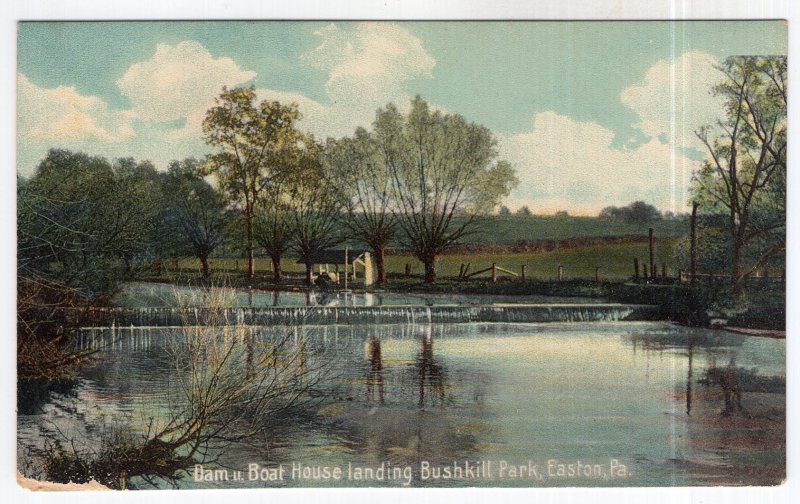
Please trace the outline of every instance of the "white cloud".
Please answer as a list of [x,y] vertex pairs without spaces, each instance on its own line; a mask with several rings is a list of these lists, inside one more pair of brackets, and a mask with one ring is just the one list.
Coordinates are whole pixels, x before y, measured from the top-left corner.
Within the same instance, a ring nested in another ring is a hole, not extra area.
[[326,103],[321,103],[299,94],[259,88],[259,96],[263,98],[297,102],[304,117],[302,126],[321,137],[352,134],[357,126],[368,127],[374,118],[376,109],[392,101],[400,107],[407,106],[411,96],[406,87],[407,82],[417,78],[431,78],[435,61],[425,50],[420,40],[412,35],[407,29],[390,23],[360,23],[353,33],[343,31],[334,24],[330,24],[314,33],[321,39],[316,48],[301,56],[301,60],[309,63],[316,68],[328,72],[328,78],[325,84]]
[[130,123],[131,115],[126,112],[117,111],[109,108],[107,103],[99,97],[82,95],[73,87],[43,88],[33,83],[23,73],[17,73],[17,112],[18,116],[17,135],[18,141],[34,142],[67,141],[93,141],[105,143],[120,142],[135,135]]
[[[151,160],[163,167],[168,160],[190,155],[201,155],[208,150],[202,140],[202,119],[223,86],[233,87],[241,85],[254,78],[257,73],[242,68],[230,57],[215,57],[198,41],[183,41],[176,45],[158,44],[151,58],[131,65],[117,81],[118,90],[132,103],[128,110],[113,110],[99,97],[81,95],[72,87],[45,89],[32,84],[22,73],[18,78],[19,97],[18,168],[21,173],[29,173],[50,147],[78,149],[110,157],[129,156]],[[257,89],[259,98],[298,103],[304,118],[300,126],[321,137],[351,135],[357,126],[370,126],[377,108],[391,101],[400,107],[407,106],[411,95],[405,88],[409,80],[430,77],[435,61],[424,49],[421,42],[403,27],[387,23],[361,23],[351,33],[331,24],[316,32],[320,42],[318,46],[301,57],[301,61],[327,72],[324,103],[290,90]]]
[[681,211],[685,209],[689,180],[697,162],[682,155],[676,148],[662,143],[656,137],[634,149],[617,149],[612,146],[614,132],[595,123],[579,122],[554,112],[549,111],[536,114],[530,131],[504,138],[500,142],[501,156],[515,164],[521,182],[509,198],[509,205],[513,207],[528,205],[533,210],[544,213],[575,209],[592,214],[609,205],[625,205],[633,201],[642,199],[664,210]]
[[720,81],[723,76],[716,67],[719,63],[712,55],[699,51],[691,51],[683,54],[674,60],[660,60],[647,71],[642,81],[623,90],[620,95],[621,101],[639,115],[640,121],[636,126],[649,136],[654,137],[663,136],[668,143],[674,143],[679,146],[694,148],[704,153],[705,149],[694,133],[701,126],[715,124],[720,117],[723,110],[722,101],[711,93],[712,87]]
[[214,58],[203,45],[195,41],[183,41],[176,45],[158,44],[154,55],[148,60],[132,65],[116,83],[123,94],[131,100],[132,113],[136,118],[144,121],[159,122],[186,119],[185,126],[171,133],[174,140],[201,135],[201,126],[206,110],[213,104],[213,100],[220,92],[223,86],[234,87],[255,78],[256,72],[241,69],[230,57]]

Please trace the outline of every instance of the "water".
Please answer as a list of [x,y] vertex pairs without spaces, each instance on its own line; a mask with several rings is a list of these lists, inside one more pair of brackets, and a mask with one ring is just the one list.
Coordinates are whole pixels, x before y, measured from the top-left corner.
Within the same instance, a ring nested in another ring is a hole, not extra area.
[[[195,482],[189,473],[179,487],[320,486],[658,486],[734,484],[773,484],[784,475],[785,443],[785,342],[653,322],[512,324],[505,323],[346,325],[307,326],[296,328],[240,327],[229,335],[262,346],[283,338],[313,359],[326,360],[326,401],[312,404],[304,413],[281,422],[255,440],[226,447],[213,467],[247,472],[248,464],[286,470],[284,480]],[[90,445],[106,425],[123,425],[141,432],[152,418],[163,418],[174,408],[176,375],[168,350],[186,336],[165,328],[83,330],[80,345],[100,349],[96,363],[83,371],[76,387],[68,393],[53,393],[30,411],[19,412],[18,437],[21,446],[42,446],[45,436],[60,432]],[[341,480],[303,480],[290,478],[292,465],[338,467],[344,473]],[[725,403],[726,381],[706,378],[735,369],[742,409]],[[469,464],[474,478],[433,479],[432,469],[464,472]],[[537,467],[537,476],[509,473],[508,466]],[[372,468],[372,480],[353,479],[353,469]],[[374,478],[378,468],[397,478]],[[491,469],[475,477],[475,466]]]
[[451,306],[447,305],[425,306],[322,306],[274,307],[228,307],[214,308],[189,306],[181,308],[171,307],[139,308],[99,308],[94,310],[100,320],[107,321],[110,326],[125,326],[145,327],[149,326],[174,327],[189,325],[207,325],[211,320],[220,319],[224,324],[278,326],[290,326],[324,324],[381,324],[404,323],[411,324],[432,323],[499,322],[549,322],[630,321],[653,320],[660,318],[659,307],[646,305],[598,304],[552,304],[523,304]]
[[[354,293],[317,291],[305,292],[249,290],[245,289],[230,290],[226,306],[234,307],[299,307],[303,306],[336,307],[350,306],[354,307],[391,306],[463,306],[520,303],[524,304],[597,302],[597,299],[579,298],[562,298],[550,296],[530,295],[519,296],[503,295],[480,295],[397,293]],[[206,305],[204,296],[205,290],[201,287],[156,283],[131,282],[125,285],[113,300],[115,305],[126,308],[172,307],[181,304],[200,307]]]

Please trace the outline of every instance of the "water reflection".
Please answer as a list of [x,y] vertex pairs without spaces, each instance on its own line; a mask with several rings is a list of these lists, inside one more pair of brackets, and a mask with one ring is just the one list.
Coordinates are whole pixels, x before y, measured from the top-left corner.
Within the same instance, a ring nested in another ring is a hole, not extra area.
[[434,356],[433,351],[433,339],[431,326],[427,324],[421,342],[421,350],[417,357],[416,362],[419,379],[419,395],[418,406],[424,409],[426,402],[426,386],[431,392],[428,397],[428,402],[432,406],[436,403],[435,399],[439,399],[439,405],[444,405],[445,399],[445,383],[446,375],[444,367]]
[[[300,366],[313,366],[315,354],[336,354],[335,369],[316,408],[290,414],[257,438],[228,447],[219,462],[240,470],[241,461],[263,461],[264,465],[296,462],[337,465],[417,464],[421,460],[450,465],[455,460],[505,460],[522,463],[529,459],[622,457],[637,477],[613,482],[570,480],[549,482],[553,485],[666,485],[730,481],[727,466],[741,467],[746,462],[732,461],[743,437],[760,451],[759,465],[781,469],[781,408],[785,386],[782,341],[754,339],[652,323],[626,324],[430,324],[301,326],[290,328],[230,326],[230,336],[242,339],[245,358],[276,339],[290,337]],[[87,331],[82,339],[85,345],[110,344],[96,365],[82,373],[73,398],[46,402],[43,414],[19,415],[18,428],[20,444],[42,446],[42,426],[52,425],[73,434],[81,424],[96,425],[103,416],[106,422],[145,422],[171,408],[161,392],[175,382],[174,370],[164,352],[169,330],[125,330]],[[755,435],[750,427],[752,421],[767,422],[769,433]],[[441,484],[517,484],[529,487],[530,482],[492,482],[446,482]],[[711,480],[698,479],[698,463],[702,465]],[[731,416],[720,416],[720,408],[731,409]],[[762,482],[755,474],[747,482]]]
[[369,370],[367,378],[367,390],[368,404],[372,405],[375,398],[375,389],[377,388],[378,399],[381,406],[384,406],[384,388],[382,372],[383,364],[381,354],[381,341],[374,335],[370,337],[368,350]]

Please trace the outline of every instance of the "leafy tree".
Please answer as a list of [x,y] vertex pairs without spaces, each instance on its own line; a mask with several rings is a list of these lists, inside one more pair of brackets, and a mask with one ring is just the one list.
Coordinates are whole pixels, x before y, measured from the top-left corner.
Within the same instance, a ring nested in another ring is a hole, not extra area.
[[201,164],[195,159],[190,158],[183,161],[173,161],[170,165],[164,181],[164,191],[167,198],[164,219],[183,239],[182,240],[199,260],[203,277],[209,277],[208,258],[215,249],[224,243],[229,229],[229,217],[223,197],[201,177]]
[[507,206],[503,205],[501,205],[498,212],[498,215],[505,217],[511,216],[511,211]]
[[[744,56],[728,58],[719,69],[725,76],[724,80],[714,88],[714,92],[725,99],[724,117],[717,123],[716,128],[702,127],[696,134],[707,148],[709,156],[695,178],[693,190],[701,210],[707,213],[721,213],[726,214],[731,253],[730,260],[731,275],[734,283],[734,295],[738,297],[743,293],[747,275],[771,259],[785,252],[785,228],[786,126],[787,104],[786,100],[787,66],[785,57],[767,57]],[[750,248],[757,248],[756,258],[750,262],[746,260]]]
[[654,221],[661,218],[661,214],[655,206],[648,204],[643,201],[635,201],[624,207],[609,206],[602,209],[598,216],[602,218],[615,219],[620,219],[629,223],[645,223]]
[[137,163],[131,159],[119,159],[112,165],[106,159],[63,150],[51,150],[41,163],[32,178],[19,186],[18,265],[22,277],[47,279],[78,290],[90,297],[108,290],[130,272],[132,260],[145,254],[150,231],[156,226],[162,200],[157,173],[149,162]]
[[298,144],[290,163],[294,168],[292,175],[287,182],[292,234],[292,246],[306,269],[306,283],[311,286],[313,278],[313,256],[321,251],[340,243],[342,239],[337,226],[341,220],[344,203],[339,192],[334,187],[336,182],[330,178],[330,174],[324,169],[322,161],[322,147],[311,136],[307,136]]
[[328,139],[325,148],[325,164],[335,184],[343,193],[343,203],[348,215],[346,222],[352,233],[371,248],[376,262],[379,283],[385,283],[387,279],[385,264],[385,253],[387,245],[397,230],[399,220],[392,204],[392,179],[383,160],[378,144],[366,130],[359,127],[352,138]]
[[392,103],[378,110],[374,125],[376,141],[384,157],[384,162],[391,179],[400,226],[415,257],[425,265],[425,282],[434,282],[436,277],[435,266],[437,257],[470,231],[477,215],[488,213],[499,204],[517,182],[512,165],[497,159],[496,139],[491,131],[484,127],[469,122],[461,116],[432,111],[422,98],[416,97],[411,104],[411,110],[403,116]]
[[75,352],[70,345],[75,328],[80,326],[88,306],[103,302],[131,270],[131,262],[146,253],[148,239],[157,219],[161,197],[156,172],[149,163],[137,163],[129,159],[118,160],[113,165],[103,158],[56,149],[49,151],[30,180],[18,177],[17,200],[17,354],[18,376],[24,384],[34,380],[50,381],[65,376],[85,356],[85,352]]
[[280,283],[283,277],[281,263],[283,256],[289,251],[294,234],[294,222],[291,205],[283,183],[275,179],[271,184],[272,190],[263,193],[256,202],[254,226],[254,239],[264,250],[271,260],[273,273],[273,279],[274,283]]
[[256,204],[263,192],[267,190],[270,182],[284,166],[285,151],[295,148],[299,135],[294,126],[301,116],[295,104],[283,105],[278,102],[261,101],[257,104],[254,87],[230,89],[224,88],[215,105],[207,111],[203,126],[206,142],[217,150],[206,159],[205,174],[215,174],[221,188],[232,203],[236,204],[243,213],[246,238],[247,276],[253,277],[253,228]]
[[517,211],[515,215],[522,217],[528,217],[532,216],[532,213],[528,206],[521,206]]

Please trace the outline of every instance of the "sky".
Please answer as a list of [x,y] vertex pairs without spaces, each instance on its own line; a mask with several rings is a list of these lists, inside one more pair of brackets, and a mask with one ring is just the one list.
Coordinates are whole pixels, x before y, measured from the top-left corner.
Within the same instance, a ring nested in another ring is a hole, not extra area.
[[710,89],[723,77],[716,67],[727,56],[787,54],[787,27],[781,21],[706,21],[514,22],[62,22],[23,22],[18,25],[17,110],[17,172],[28,177],[50,148],[65,148],[102,156],[150,159],[162,171],[171,160],[210,153],[202,138],[202,118],[223,86],[254,86],[260,98],[297,103],[304,117],[299,126],[321,138],[351,135],[359,125],[369,129],[376,109],[391,101],[403,109],[416,94],[443,111],[459,114],[494,131],[500,157],[514,164],[520,183],[504,203],[513,209],[526,205],[536,213],[596,214],[602,207],[644,200],[664,211],[685,212],[691,175],[706,155],[693,131],[720,118],[722,106]]

